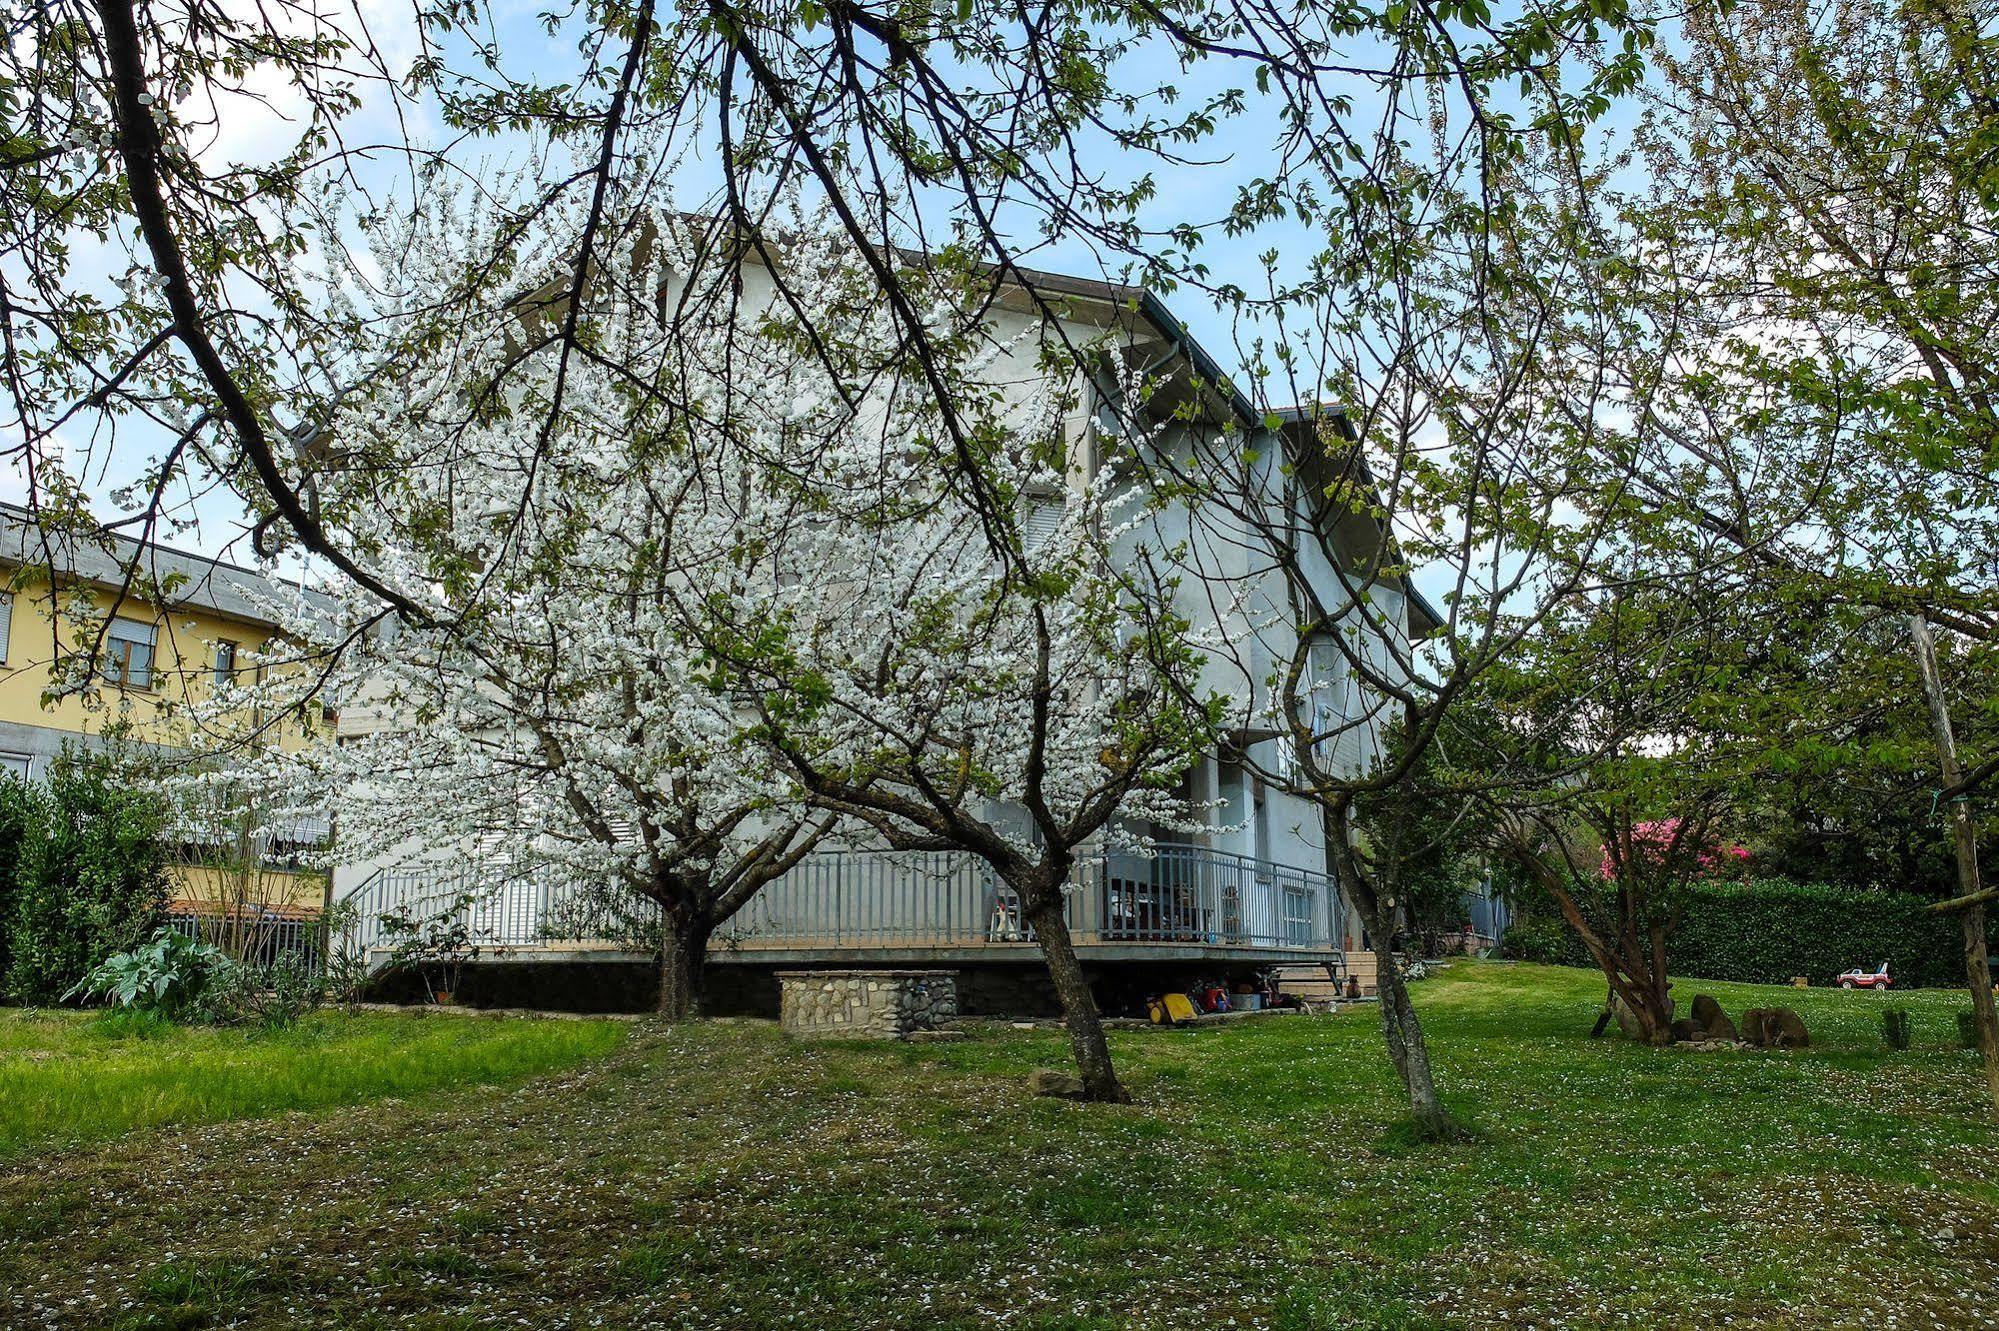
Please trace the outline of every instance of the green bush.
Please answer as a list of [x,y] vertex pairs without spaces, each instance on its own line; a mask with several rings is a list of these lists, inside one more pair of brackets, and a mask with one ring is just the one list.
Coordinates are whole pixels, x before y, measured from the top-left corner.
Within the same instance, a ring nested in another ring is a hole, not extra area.
[[164,925],[145,943],[129,951],[116,953],[101,962],[64,995],[62,999],[104,997],[117,1007],[150,1012],[171,1018],[187,1012],[234,966],[219,948],[179,933]]
[[[1961,930],[1957,918],[1928,913],[1929,898],[1903,893],[1874,893],[1823,884],[1757,879],[1746,883],[1701,883],[1688,888],[1684,912],[1669,945],[1670,969],[1674,974],[1729,981],[1782,984],[1801,974],[1816,984],[1828,984],[1841,972],[1854,967],[1872,968],[1885,960],[1898,987],[1961,987],[1964,983]],[[1578,937],[1561,921],[1546,914],[1520,918],[1508,930],[1502,945],[1509,956],[1574,966],[1594,965]],[[1608,900],[1578,903],[1593,915],[1602,915]],[[1560,943],[1551,943],[1550,931],[1559,931]]]
[[216,1026],[257,1025],[269,1030],[289,1028],[325,1002],[330,988],[327,979],[297,955],[286,955],[267,967],[226,962],[215,969],[189,1014],[193,1021]]
[[147,943],[106,958],[62,998],[105,999],[118,1011],[175,1021],[218,1026],[258,1025],[268,1030],[287,1029],[326,1001],[327,982],[312,966],[294,954],[265,967],[237,963],[219,948],[162,926]]
[[1802,974],[1816,984],[1829,983],[1839,972],[1858,966],[1870,969],[1885,959],[1897,985],[1908,987],[1959,987],[1965,982],[1961,925],[1956,918],[1929,913],[1930,898],[1900,893],[1865,893],[1821,884],[1763,882],[1702,887],[1680,924],[1674,944],[1678,969],[1688,974],[1778,984]]
[[[1508,925],[1500,942],[1501,953],[1508,958],[1546,964],[1592,964],[1579,941],[1563,920],[1552,916],[1521,916]],[[1574,959],[1574,953],[1583,955],[1580,963]]]
[[10,966],[9,927],[16,895],[16,870],[22,847],[32,828],[44,815],[39,789],[10,774],[0,775],[0,992],[4,992],[4,979]]
[[19,803],[19,830],[5,885],[0,887],[6,912],[0,920],[6,963],[0,986],[13,1000],[29,1003],[54,1003],[110,955],[133,948],[151,936],[163,921],[169,886],[161,836],[167,813],[156,793],[121,779],[112,755],[69,750],[52,763],[45,787],[16,789],[10,797]]

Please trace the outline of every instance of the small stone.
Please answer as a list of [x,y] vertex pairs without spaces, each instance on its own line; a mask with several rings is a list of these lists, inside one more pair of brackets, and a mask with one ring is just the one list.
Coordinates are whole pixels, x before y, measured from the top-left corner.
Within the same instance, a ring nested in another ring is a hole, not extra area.
[[1078,1099],[1083,1097],[1085,1090],[1082,1080],[1074,1074],[1052,1069],[1041,1068],[1029,1073],[1027,1084],[1030,1093],[1036,1096]]

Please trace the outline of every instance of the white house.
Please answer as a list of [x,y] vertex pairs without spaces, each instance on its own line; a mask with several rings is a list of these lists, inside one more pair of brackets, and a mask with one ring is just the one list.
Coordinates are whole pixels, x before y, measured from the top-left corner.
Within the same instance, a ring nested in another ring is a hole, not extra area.
[[[1182,608],[1191,621],[1212,625],[1223,646],[1211,656],[1207,684],[1242,701],[1242,726],[1189,774],[1186,794],[1208,812],[1205,831],[1135,828],[1152,843],[1148,852],[1103,850],[1079,867],[1070,895],[1071,933],[1113,1008],[1132,993],[1169,987],[1171,975],[1240,974],[1263,966],[1333,964],[1360,945],[1359,926],[1336,887],[1315,807],[1254,775],[1282,769],[1285,742],[1259,713],[1258,681],[1295,649],[1269,572],[1231,514],[1167,508],[1125,541],[1191,552]],[[708,953],[711,987],[748,1005],[774,1003],[773,971],[801,966],[935,966],[959,969],[968,1008],[1032,1008],[1040,957],[1009,898],[983,862],[964,852],[819,851],[763,891],[719,932]],[[1339,423],[1310,408],[1283,413],[1273,421],[1249,405],[1153,294],[1138,288],[1053,274],[1026,274],[1038,300],[1016,290],[994,316],[998,341],[1038,329],[1052,304],[1062,332],[1081,344],[1115,329],[1128,362],[1149,367],[1159,387],[1142,409],[1174,421],[1158,446],[1183,453],[1226,447],[1250,450],[1265,474],[1323,452],[1319,435]],[[614,929],[576,909],[576,893],[537,873],[501,882],[467,856],[412,846],[405,857],[338,868],[333,895],[356,905],[363,945],[380,914],[472,894],[471,931],[509,965],[628,965],[648,960]],[[1348,600],[1335,567],[1364,567],[1382,535],[1375,521],[1354,515],[1333,525],[1307,554],[1322,600],[1335,606]],[[1387,670],[1408,642],[1434,631],[1439,617],[1414,590],[1380,579],[1366,590],[1373,629],[1400,640],[1378,643]],[[1100,464],[1101,439],[1118,406],[1086,390],[1066,428],[1074,484],[1085,484]],[[347,736],[394,725],[394,719],[349,698],[339,718]],[[1367,761],[1373,727],[1361,724],[1339,735],[1343,763]],[[1341,677],[1320,704],[1358,715],[1363,699]],[[1064,496],[1039,496],[1027,526],[1059,515]],[[1029,350],[998,372],[1039,375]]]

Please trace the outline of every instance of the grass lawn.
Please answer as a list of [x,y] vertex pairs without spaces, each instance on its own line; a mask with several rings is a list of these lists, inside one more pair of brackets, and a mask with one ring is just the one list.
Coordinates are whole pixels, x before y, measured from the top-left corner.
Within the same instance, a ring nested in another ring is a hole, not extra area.
[[287,1031],[188,1029],[139,1013],[94,1014],[0,1009],[0,1163],[25,1153],[120,1136],[136,1128],[215,1122],[422,1092],[439,1087],[516,1081],[605,1053],[624,1035],[622,1025],[607,1022],[487,1021],[452,1016],[427,1019],[390,1013],[317,1013]]
[[478,1327],[1129,1328],[1717,1327],[1967,1327],[1999,1324],[1999,1131],[1979,1115],[1974,1057],[1953,1049],[1956,995],[1893,995],[1915,1013],[1917,1048],[1896,1055],[1881,1047],[1876,995],[1709,986],[1733,1012],[1754,1001],[1798,1006],[1818,1042],[1809,1053],[1696,1053],[1585,1039],[1603,988],[1588,972],[1463,962],[1417,987],[1448,1096],[1479,1136],[1444,1148],[1407,1145],[1372,1010],[1113,1037],[1137,1103],[1113,1109],[1028,1098],[1019,1081],[1031,1067],[1064,1063],[1060,1034],[999,1029],[959,1044],[794,1046],[763,1022],[640,1030],[603,1057],[527,1083],[349,1105],[309,1115],[158,1131],[0,1167],[0,1325],[99,1328]]

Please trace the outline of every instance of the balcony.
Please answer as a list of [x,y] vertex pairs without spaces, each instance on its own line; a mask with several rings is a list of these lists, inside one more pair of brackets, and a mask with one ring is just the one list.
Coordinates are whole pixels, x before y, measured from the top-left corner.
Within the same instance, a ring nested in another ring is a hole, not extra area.
[[[710,964],[939,963],[1037,959],[1039,950],[1017,899],[982,859],[964,852],[827,851],[815,854],[766,888],[714,935]],[[1197,846],[1163,844],[1144,854],[1113,852],[1080,860],[1066,889],[1066,917],[1079,955],[1093,961],[1242,960],[1276,964],[1333,960],[1347,937],[1343,903],[1329,876]],[[519,960],[634,959],[650,954],[656,912],[647,902],[616,911],[596,895],[538,873],[513,876],[482,874],[464,865],[435,864],[380,870],[349,895],[357,910],[347,943],[365,950],[386,946],[379,918],[396,911],[421,919],[452,911],[488,955]]]
[[[959,852],[864,852],[818,854],[766,889],[718,933],[710,959],[814,961],[867,954],[897,960],[974,960],[1009,951],[1033,955],[1035,940],[1016,899],[982,859]],[[1345,932],[1341,902],[1328,876],[1196,846],[1160,844],[1148,855],[1118,853],[1085,859],[1072,873],[1067,890],[1067,922],[1079,953],[1102,960],[1189,957],[1261,952],[1276,960],[1322,960],[1339,950]]]

